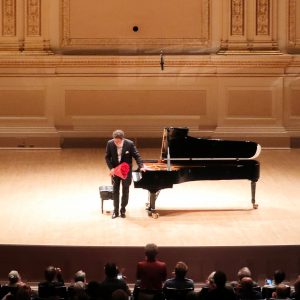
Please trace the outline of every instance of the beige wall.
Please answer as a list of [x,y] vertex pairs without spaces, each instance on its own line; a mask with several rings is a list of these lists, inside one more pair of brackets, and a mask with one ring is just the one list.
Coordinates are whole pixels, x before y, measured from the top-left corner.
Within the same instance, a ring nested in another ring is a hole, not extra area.
[[[169,1],[130,1],[124,6],[124,1],[42,0],[0,0],[0,146],[59,146],[62,139],[70,137],[108,137],[116,127],[122,128],[133,138],[160,137],[164,126],[189,126],[193,136],[255,139],[264,145],[288,147],[291,139],[300,138],[300,59],[300,4],[294,0],[211,0]],[[161,50],[163,51],[164,69],[161,69]],[[139,31],[133,32],[133,26],[138,26]]]

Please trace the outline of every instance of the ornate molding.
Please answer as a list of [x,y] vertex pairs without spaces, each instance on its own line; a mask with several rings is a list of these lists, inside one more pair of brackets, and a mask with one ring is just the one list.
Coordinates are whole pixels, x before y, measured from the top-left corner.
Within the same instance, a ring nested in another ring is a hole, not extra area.
[[288,46],[290,50],[295,51],[296,48],[300,49],[300,40],[297,40],[297,25],[296,27],[297,21],[297,8],[298,8],[297,4],[297,0],[289,0],[289,5],[288,10],[289,8],[288,17]]
[[270,0],[257,0],[256,3],[256,35],[269,35],[270,33]]
[[27,36],[32,37],[41,36],[41,0],[27,0],[27,16],[26,21],[27,19],[26,26],[26,32]]
[[245,22],[244,18],[245,12],[245,4],[244,0],[231,0],[231,35],[233,36],[238,35],[236,36],[240,36],[244,35],[245,26],[244,22]]
[[2,36],[8,37],[12,37],[16,36],[16,0],[2,0]]

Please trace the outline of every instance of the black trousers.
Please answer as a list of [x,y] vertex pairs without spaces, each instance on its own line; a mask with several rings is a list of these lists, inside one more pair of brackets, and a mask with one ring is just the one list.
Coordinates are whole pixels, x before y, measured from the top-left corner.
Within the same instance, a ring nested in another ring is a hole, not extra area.
[[113,193],[114,211],[117,215],[119,211],[120,193],[120,186],[122,183],[122,190],[121,207],[120,212],[126,212],[126,207],[128,203],[129,195],[129,189],[131,181],[128,181],[128,179],[124,180],[117,176],[114,176],[113,178],[112,176]]

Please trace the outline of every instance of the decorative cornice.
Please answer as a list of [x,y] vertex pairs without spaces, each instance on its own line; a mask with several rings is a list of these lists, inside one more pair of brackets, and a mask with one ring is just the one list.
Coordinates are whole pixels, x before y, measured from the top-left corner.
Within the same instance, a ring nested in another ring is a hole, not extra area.
[[[93,71],[86,73],[86,75],[104,73],[120,73],[125,72],[119,68],[132,68],[138,73],[148,72],[150,68],[157,68],[157,71],[163,76],[160,69],[160,60],[158,56],[74,56],[54,55],[50,57],[42,56],[38,57],[0,56],[0,68],[26,68],[54,68],[55,74],[64,73],[63,68],[72,68],[74,73],[81,73],[79,68],[86,67],[93,67]],[[291,64],[295,65],[294,59],[293,55],[277,55],[269,56],[262,55],[224,56],[218,55],[204,56],[185,56],[171,55],[165,57],[165,73],[172,72],[173,68],[184,67],[190,67],[192,72],[194,67],[201,68],[196,71],[199,71],[211,73],[210,68],[216,72],[215,68],[234,68],[238,69],[247,68],[257,68],[258,73],[262,72],[260,68],[288,68]],[[51,71],[49,75],[46,71],[45,75],[51,76]]]

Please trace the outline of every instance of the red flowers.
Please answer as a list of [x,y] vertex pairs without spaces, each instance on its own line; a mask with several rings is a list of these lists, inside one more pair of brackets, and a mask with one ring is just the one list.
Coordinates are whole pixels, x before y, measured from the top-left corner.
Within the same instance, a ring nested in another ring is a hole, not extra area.
[[114,175],[115,175],[123,179],[126,179],[130,169],[129,164],[125,162],[123,162],[114,169]]

